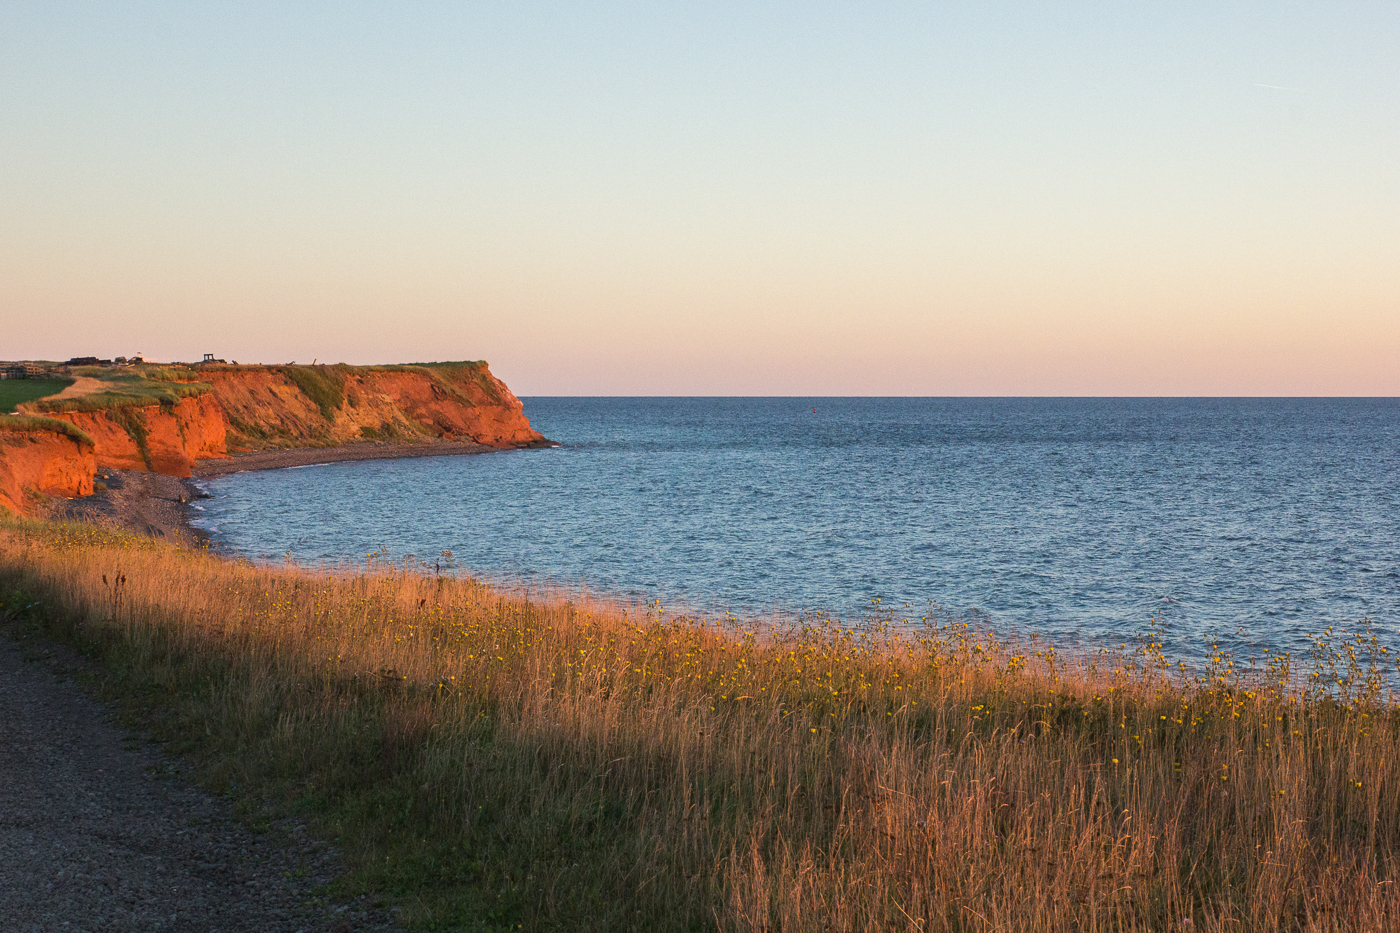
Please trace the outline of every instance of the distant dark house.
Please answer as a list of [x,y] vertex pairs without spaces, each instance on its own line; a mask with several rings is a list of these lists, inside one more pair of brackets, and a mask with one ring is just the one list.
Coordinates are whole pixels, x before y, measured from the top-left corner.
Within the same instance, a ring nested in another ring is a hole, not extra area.
[[76,357],[69,359],[65,365],[72,366],[112,365],[112,360],[108,359],[101,359],[89,356],[90,357]]

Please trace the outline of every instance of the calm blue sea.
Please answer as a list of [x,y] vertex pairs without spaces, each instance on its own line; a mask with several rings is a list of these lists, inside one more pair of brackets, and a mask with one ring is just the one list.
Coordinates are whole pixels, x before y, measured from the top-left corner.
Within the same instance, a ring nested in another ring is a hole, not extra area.
[[1400,399],[1237,399],[527,398],[525,413],[560,448],[484,455],[349,463],[233,475],[208,480],[203,521],[218,545],[250,556],[318,561],[362,560],[372,551],[434,560],[445,548],[472,574],[490,579],[562,582],[706,612],[732,611],[745,616],[814,610],[855,618],[877,600],[918,617],[933,603],[941,615],[1083,643],[1121,639],[1161,621],[1178,652],[1244,626],[1253,642],[1297,649],[1302,635],[1330,624],[1349,629],[1368,616],[1393,643],[1400,620]]

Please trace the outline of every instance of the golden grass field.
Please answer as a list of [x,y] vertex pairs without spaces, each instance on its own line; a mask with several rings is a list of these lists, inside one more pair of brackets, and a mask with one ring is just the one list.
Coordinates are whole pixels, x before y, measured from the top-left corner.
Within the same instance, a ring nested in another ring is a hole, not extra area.
[[261,812],[296,813],[340,842],[355,871],[344,884],[395,900],[411,925],[424,929],[839,931],[1400,930],[1400,717],[1387,685],[1395,664],[1369,633],[1320,632],[1315,658],[1212,656],[1201,670],[1170,663],[1154,641],[1073,657],[895,613],[855,629],[822,620],[765,628],[673,618],[661,606],[617,605],[565,593],[529,598],[421,566],[369,565],[335,570],[262,566],[86,527],[27,523],[0,527],[0,600],[17,623],[79,646],[101,661],[100,688],[195,763],[202,781]]

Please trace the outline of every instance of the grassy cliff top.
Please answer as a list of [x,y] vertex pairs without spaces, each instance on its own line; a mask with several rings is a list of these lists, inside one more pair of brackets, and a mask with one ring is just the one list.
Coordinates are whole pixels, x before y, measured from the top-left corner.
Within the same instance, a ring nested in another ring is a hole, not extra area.
[[0,380],[0,413],[8,413],[16,410],[19,405],[36,401],[45,397],[57,394],[73,384],[74,380],[70,378],[53,377],[55,378],[11,379]]
[[99,411],[125,407],[173,404],[185,398],[206,394],[212,387],[206,383],[191,381],[192,373],[160,367],[136,367],[120,370],[104,367],[77,367],[71,371],[80,383],[86,382],[90,389],[84,393],[61,398],[51,397],[28,403],[25,411],[36,414],[66,412]]
[[434,381],[448,394],[470,408],[474,403],[459,391],[457,383],[468,382],[478,387],[488,400],[499,403],[502,399],[484,360],[355,366],[347,364],[182,364],[162,365],[150,364],[127,367],[93,366],[72,367],[66,382],[74,385],[64,397],[55,397],[65,386],[45,382],[46,392],[18,393],[16,404],[23,404],[23,411],[36,415],[65,412],[85,412],[173,403],[210,392],[213,387],[201,377],[218,373],[273,372],[287,377],[329,417],[344,402],[346,378],[354,375],[393,372],[416,372]]
[[88,433],[68,422],[59,419],[30,415],[0,414],[0,432],[13,433],[26,433],[34,431],[48,431],[65,435],[84,445],[93,446],[94,440]]

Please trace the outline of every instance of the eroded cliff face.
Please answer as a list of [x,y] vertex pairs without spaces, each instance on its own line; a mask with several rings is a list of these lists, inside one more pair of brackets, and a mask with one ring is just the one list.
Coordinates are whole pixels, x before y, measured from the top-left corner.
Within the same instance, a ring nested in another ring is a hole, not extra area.
[[92,411],[50,411],[44,415],[69,422],[92,436],[93,447],[48,431],[0,434],[0,505],[28,515],[35,495],[91,495],[95,468],[146,470],[188,478],[197,460],[228,457],[229,453],[273,448],[330,447],[365,441],[410,442],[463,439],[503,448],[542,446],[550,443],[531,427],[518,398],[481,363],[375,367],[315,366],[202,368],[191,376],[212,386],[208,393],[169,404],[129,405]]
[[204,375],[228,419],[230,448],[248,450],[279,447],[332,446],[367,440],[404,442],[437,438],[474,441],[506,449],[548,443],[530,425],[519,399],[483,365],[394,367],[335,367],[229,368]]
[[57,412],[50,416],[72,423],[92,436],[95,444],[97,466],[125,470],[147,470],[180,477],[189,477],[196,459],[227,457],[226,441],[227,427],[223,411],[212,395],[184,399],[173,405],[134,406],[93,412]]
[[70,498],[91,495],[96,464],[94,447],[57,432],[36,429],[24,432],[0,431],[0,506],[22,515],[35,514],[41,502],[36,496],[60,496]]

